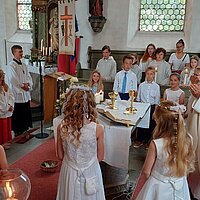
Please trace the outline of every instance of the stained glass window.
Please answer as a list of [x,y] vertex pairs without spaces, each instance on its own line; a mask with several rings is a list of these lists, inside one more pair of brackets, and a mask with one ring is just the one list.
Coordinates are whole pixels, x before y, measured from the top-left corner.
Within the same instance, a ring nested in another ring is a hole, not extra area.
[[18,19],[18,28],[21,30],[30,30],[31,27],[30,26],[31,21],[32,17],[32,0],[18,0],[17,3]]
[[158,31],[168,32],[179,31],[183,31],[184,27],[184,22],[186,6],[186,0],[141,0],[140,13],[140,21],[139,30],[142,31]]

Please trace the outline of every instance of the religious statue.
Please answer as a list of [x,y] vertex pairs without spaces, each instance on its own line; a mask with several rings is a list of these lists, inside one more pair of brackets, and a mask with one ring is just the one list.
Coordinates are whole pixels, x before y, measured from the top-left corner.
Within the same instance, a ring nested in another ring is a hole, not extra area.
[[103,12],[102,14],[103,10],[103,0],[89,0],[89,12],[91,15],[92,16],[103,16]]
[[59,46],[59,33],[58,26],[59,22],[58,17],[58,8],[56,7],[51,11],[50,16],[50,21],[49,19],[50,26],[49,33],[51,37],[52,43],[52,49],[53,51],[58,50]]

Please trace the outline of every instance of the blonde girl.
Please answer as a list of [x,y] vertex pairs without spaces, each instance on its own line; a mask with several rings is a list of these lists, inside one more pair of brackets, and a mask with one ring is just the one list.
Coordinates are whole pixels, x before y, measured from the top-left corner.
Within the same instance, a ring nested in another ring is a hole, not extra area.
[[[183,118],[179,109],[173,102],[165,101],[160,104],[161,105],[156,107],[154,114],[154,118],[156,122],[156,127],[154,131],[153,140],[150,145],[144,165],[142,169],[141,174],[134,193],[132,199],[142,200],[146,199],[151,200],[176,200],[174,199],[190,200],[189,189],[188,190],[187,177],[188,173],[194,170],[194,152],[192,146],[192,140],[190,135],[186,131],[184,124]],[[139,193],[137,197],[138,191]]]
[[6,83],[5,82],[5,74],[1,68],[0,70],[0,144],[6,149],[10,148],[10,143],[12,139],[11,130],[11,117],[13,112],[14,106],[14,96],[13,94]]
[[[193,75],[197,66],[199,66],[199,57],[196,55],[195,55],[191,57],[190,62],[190,68],[185,68],[181,73],[181,78],[180,83],[186,86],[189,86],[190,82],[191,83],[190,79],[191,75]],[[187,74],[186,79],[187,80],[184,80],[185,74]]]
[[103,160],[104,156],[104,131],[102,125],[96,123],[97,118],[96,107],[95,109],[96,104],[94,100],[94,95],[89,87],[81,86],[72,86],[66,96],[66,101],[64,104],[64,118],[58,129],[58,140],[57,147],[58,157],[62,160],[62,164],[57,191],[57,200],[72,200],[76,199],[83,200],[87,199],[94,200],[105,200],[102,176],[99,164],[99,161]]
[[88,84],[89,87],[91,87],[94,94],[99,93],[101,90],[102,92],[104,88],[101,75],[99,71],[95,70],[91,73],[91,74]]
[[181,90],[179,86],[180,82],[180,75],[177,73],[175,72],[171,74],[169,78],[170,80],[170,88],[167,88],[164,92],[163,96],[163,100],[167,100],[175,102],[176,104],[180,104],[180,105],[184,104],[185,96],[185,92],[182,90]]

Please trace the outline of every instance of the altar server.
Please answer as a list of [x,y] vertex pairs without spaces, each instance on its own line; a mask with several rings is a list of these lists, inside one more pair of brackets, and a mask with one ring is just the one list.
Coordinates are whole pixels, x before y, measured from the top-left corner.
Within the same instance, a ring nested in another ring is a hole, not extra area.
[[26,65],[23,63],[21,61],[23,55],[23,51],[21,46],[17,45],[13,45],[11,49],[12,53],[14,57],[12,61],[8,64],[7,69],[6,78],[7,76],[7,82],[13,93],[15,98],[15,103],[14,107],[15,107],[12,117],[12,128],[15,133],[15,135],[19,135],[23,133],[25,131],[29,129],[29,127],[32,127],[32,119],[30,106],[30,102],[31,98],[30,91],[32,87],[33,84],[32,79]]
[[117,73],[115,79],[113,89],[113,91],[118,92],[121,99],[122,100],[129,100],[129,92],[130,90],[134,90],[137,91],[137,78],[134,72],[131,71],[131,67],[132,67],[133,60],[132,56],[128,55],[127,55],[123,57],[123,69]]
[[7,84],[5,83],[4,78],[5,74],[4,74],[3,70],[0,69],[0,143],[6,149],[8,149],[10,147],[10,143],[12,139],[11,130],[11,117],[13,112],[14,106],[14,96],[11,90],[9,89]]

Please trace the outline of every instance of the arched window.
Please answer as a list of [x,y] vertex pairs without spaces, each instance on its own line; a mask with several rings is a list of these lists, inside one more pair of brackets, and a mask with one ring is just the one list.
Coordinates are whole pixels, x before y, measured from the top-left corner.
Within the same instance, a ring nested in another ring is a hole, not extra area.
[[140,18],[139,31],[143,31],[172,32],[183,31],[184,27],[184,23],[186,6],[186,0],[141,0],[140,11]]
[[17,0],[17,6],[18,22],[18,29],[21,30],[29,30],[31,29],[30,25],[31,27],[32,13],[32,0]]

